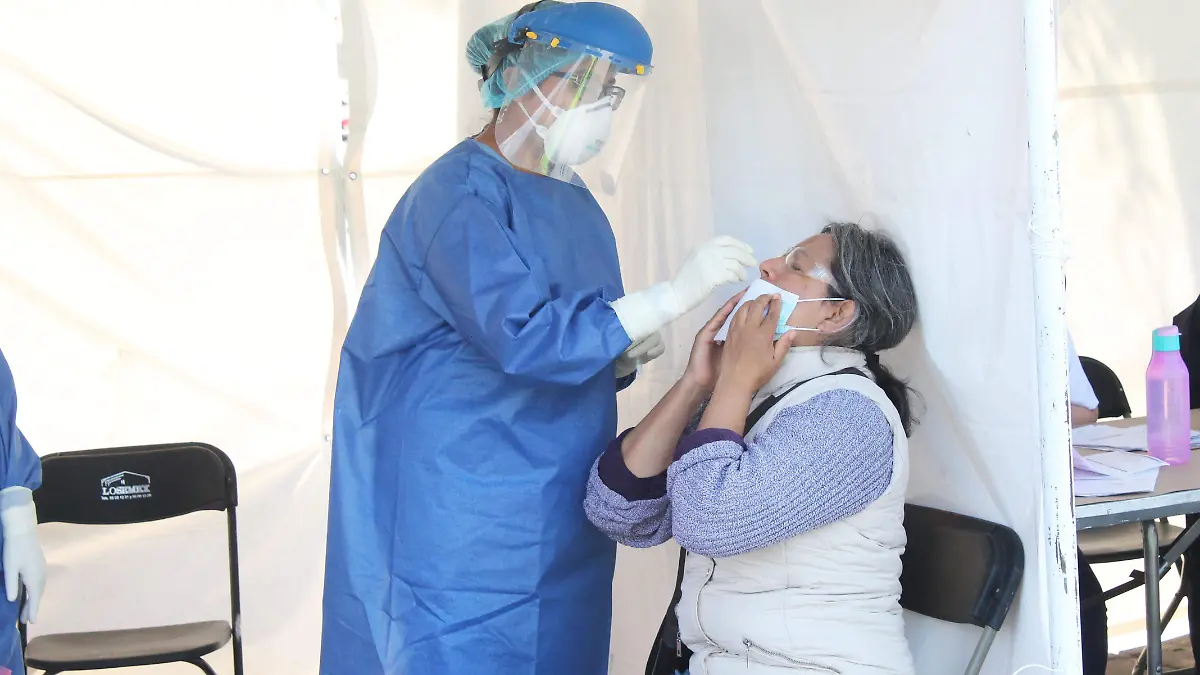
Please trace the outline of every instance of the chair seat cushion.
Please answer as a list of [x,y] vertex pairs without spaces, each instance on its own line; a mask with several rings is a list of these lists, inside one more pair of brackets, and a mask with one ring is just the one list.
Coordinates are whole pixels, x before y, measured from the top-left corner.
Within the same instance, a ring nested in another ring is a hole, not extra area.
[[[1084,530],[1078,533],[1078,544],[1086,563],[1101,563],[1131,560],[1139,560],[1143,558],[1143,538],[1141,524],[1134,522],[1109,527]],[[1160,521],[1156,521],[1160,551],[1168,548],[1183,531],[1181,528]]]
[[84,670],[159,664],[198,658],[218,650],[230,640],[232,635],[229,622],[213,621],[167,626],[122,630],[56,634],[40,636],[30,641],[26,650],[26,661],[28,665],[41,670]]

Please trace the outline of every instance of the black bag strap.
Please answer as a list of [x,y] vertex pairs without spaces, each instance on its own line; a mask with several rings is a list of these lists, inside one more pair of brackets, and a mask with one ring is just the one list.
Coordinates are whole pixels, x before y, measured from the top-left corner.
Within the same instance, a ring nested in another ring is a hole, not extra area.
[[782,392],[769,397],[761,402],[747,417],[744,428],[744,432],[749,432],[751,428],[759,422],[765,414],[787,396],[800,387],[821,377],[840,375],[853,375],[867,377],[859,368],[850,367],[845,369],[799,382]]
[[681,587],[684,575],[687,551],[680,546],[677,575],[674,593],[660,627],[656,642],[652,648],[645,672],[646,675],[673,675],[681,671],[680,667],[690,659],[691,653],[683,644],[679,632],[675,611],[682,594]]

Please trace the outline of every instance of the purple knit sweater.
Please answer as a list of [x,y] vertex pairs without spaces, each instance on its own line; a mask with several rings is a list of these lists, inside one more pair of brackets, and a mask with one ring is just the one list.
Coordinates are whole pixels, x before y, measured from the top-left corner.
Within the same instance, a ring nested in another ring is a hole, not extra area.
[[620,453],[624,434],[613,442],[594,466],[586,489],[585,508],[591,522],[608,536],[627,546],[645,548],[663,543],[673,536],[688,551],[711,557],[727,557],[763,548],[860,512],[883,494],[891,480],[893,432],[881,409],[864,394],[838,388],[781,410],[749,445],[741,436],[727,429],[707,429],[684,434],[666,474],[640,479],[628,470]]

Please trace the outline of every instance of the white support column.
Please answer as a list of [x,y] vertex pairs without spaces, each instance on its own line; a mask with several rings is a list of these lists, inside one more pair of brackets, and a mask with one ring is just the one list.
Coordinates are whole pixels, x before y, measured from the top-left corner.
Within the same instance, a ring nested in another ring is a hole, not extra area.
[[1081,640],[1078,599],[1078,576],[1071,464],[1064,276],[1065,244],[1063,232],[1059,172],[1059,141],[1057,119],[1057,0],[1025,0],[1024,24],[1029,138],[1028,152],[1031,207],[1030,227],[1037,340],[1040,448],[1043,483],[1043,539],[1039,550],[1030,556],[1026,577],[1028,583],[1038,583],[1039,577],[1029,573],[1043,566],[1050,649],[1050,668],[1057,673],[1072,675],[1082,672]]

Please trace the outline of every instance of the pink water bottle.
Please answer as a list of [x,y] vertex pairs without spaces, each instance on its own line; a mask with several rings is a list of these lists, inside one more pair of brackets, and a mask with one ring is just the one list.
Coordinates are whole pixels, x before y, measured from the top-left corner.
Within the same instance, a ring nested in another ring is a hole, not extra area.
[[1150,455],[1175,465],[1188,463],[1191,455],[1190,403],[1189,374],[1180,354],[1180,331],[1175,325],[1156,329],[1153,338],[1153,353],[1146,374],[1148,448]]

